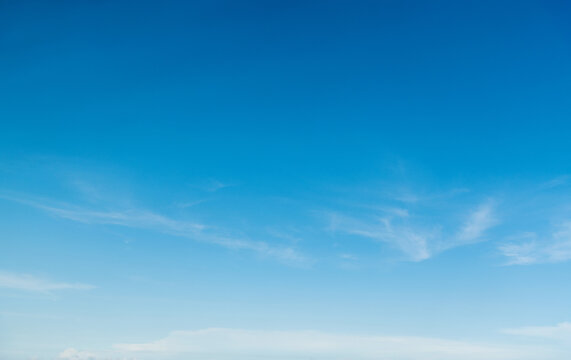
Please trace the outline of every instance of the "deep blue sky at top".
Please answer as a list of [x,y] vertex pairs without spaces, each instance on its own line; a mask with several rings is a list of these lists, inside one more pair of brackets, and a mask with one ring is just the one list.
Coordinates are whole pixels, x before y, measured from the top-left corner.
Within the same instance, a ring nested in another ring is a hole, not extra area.
[[[571,3],[560,1],[437,1],[140,1],[100,0],[50,1],[0,0],[0,329],[9,336],[0,340],[0,358],[81,359],[73,351],[104,351],[98,358],[130,358],[139,350],[117,348],[114,344],[153,344],[165,338],[189,360],[203,338],[171,331],[234,327],[238,333],[212,332],[211,351],[226,351],[231,359],[241,359],[224,340],[249,329],[309,330],[431,337],[406,339],[391,356],[382,341],[368,354],[368,338],[326,338],[335,353],[339,339],[349,343],[346,358],[419,358],[418,344],[432,344],[432,337],[489,339],[507,344],[528,344],[528,337],[552,333],[556,344],[534,352],[517,348],[530,359],[568,359],[571,352],[570,321],[571,205]],[[264,357],[265,333],[254,333],[252,348],[244,354]],[[293,333],[300,359],[307,359],[306,333]],[[474,360],[474,348],[469,346],[449,358]],[[281,340],[266,348],[281,353]],[[508,358],[494,346],[495,360]],[[445,359],[438,352],[422,359]],[[438,345],[441,352],[459,344]]]
[[56,154],[130,166],[145,174],[151,168],[155,174],[198,173],[216,178],[260,179],[289,181],[341,179],[352,180],[380,173],[387,158],[403,158],[441,178],[480,179],[505,176],[544,177],[568,172],[571,154],[569,142],[571,59],[569,5],[558,1],[290,1],[261,2],[205,1],[136,1],[62,1],[58,2],[2,1],[0,15],[2,56],[0,60],[2,130],[0,134],[0,151],[7,156]]

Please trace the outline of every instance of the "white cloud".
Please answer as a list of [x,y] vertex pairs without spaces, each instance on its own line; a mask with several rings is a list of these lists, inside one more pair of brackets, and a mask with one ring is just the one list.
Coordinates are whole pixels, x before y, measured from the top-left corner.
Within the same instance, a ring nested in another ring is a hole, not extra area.
[[499,248],[502,254],[508,258],[507,265],[526,265],[540,263],[557,263],[571,260],[571,220],[563,223],[545,239],[539,241],[534,233],[525,237],[532,240],[526,240],[516,243],[502,244]]
[[553,326],[533,326],[517,328],[507,329],[503,330],[503,332],[508,334],[525,336],[530,337],[536,337],[549,339],[560,340],[571,344],[571,322],[563,322]]
[[95,354],[93,353],[83,351],[79,351],[73,348],[68,348],[60,353],[58,357],[58,359],[69,360],[96,360],[97,358]]
[[222,189],[235,186],[235,185],[230,183],[226,183],[216,179],[211,178],[206,180],[199,183],[191,184],[190,186],[197,188],[203,191],[210,192],[215,192]]
[[421,261],[429,258],[431,254],[428,248],[428,240],[434,237],[436,231],[430,231],[403,225],[395,225],[390,218],[380,218],[376,222],[361,220],[338,214],[331,214],[330,219],[330,225],[332,230],[360,236],[390,244],[405,254],[410,261]]
[[[494,215],[492,202],[490,201],[481,205],[472,211],[455,236],[451,236],[452,231],[446,231],[440,225],[436,223],[429,227],[418,222],[414,216],[409,214],[408,210],[403,209],[394,216],[389,216],[378,218],[374,221],[370,219],[360,219],[335,213],[330,215],[330,229],[364,237],[388,243],[401,251],[412,261],[420,261],[425,260],[440,252],[456,247],[480,241],[485,231],[499,222]],[[454,217],[454,214],[445,213],[440,215],[443,221],[445,217]]]
[[389,211],[393,213],[398,216],[403,217],[409,217],[409,212],[407,209],[397,208],[392,208],[387,211]]
[[55,282],[27,274],[22,274],[0,271],[0,287],[5,288],[29,291],[42,292],[48,292],[56,290],[74,289],[79,290],[85,290],[92,289],[95,287],[87,284]]
[[344,253],[339,255],[340,258],[345,260],[349,260],[353,261],[358,260],[358,256],[357,256],[353,254]]
[[569,175],[562,175],[545,182],[540,185],[540,189],[549,189],[564,185],[568,183],[571,176]]
[[109,224],[125,226],[129,227],[153,229],[174,232],[198,232],[206,227],[202,224],[186,221],[180,221],[174,220],[159,214],[144,210],[134,209],[111,211],[92,210],[66,204],[57,206],[55,205],[49,205],[46,201],[42,201],[18,198],[10,198],[11,200],[43,210],[55,216],[74,221],[92,224]]
[[457,239],[462,243],[471,243],[479,240],[483,235],[485,231],[498,223],[498,221],[494,214],[492,202],[488,202],[481,205],[474,211],[470,215],[458,233]]
[[499,247],[499,249],[508,259],[507,265],[522,265],[533,264],[538,262],[537,251],[537,245],[533,242],[527,242],[529,243],[515,244],[506,244]]
[[540,356],[533,356],[531,351],[513,347],[481,344],[436,338],[337,334],[314,331],[265,331],[218,328],[210,328],[196,331],[176,331],[159,340],[141,344],[118,344],[113,347],[124,354],[135,354],[151,358],[186,359],[190,358],[211,359],[286,359],[290,360],[305,359],[388,359],[411,360],[475,360],[540,359]]
[[170,235],[188,238],[195,241],[209,243],[237,250],[249,250],[268,257],[272,257],[289,264],[296,265],[305,265],[309,263],[308,259],[291,247],[279,246],[274,246],[262,241],[257,241],[229,236],[220,231],[206,225],[186,220],[178,220],[150,211],[142,209],[100,210],[93,210],[67,204],[54,204],[46,200],[29,198],[0,194],[0,197],[42,210],[54,216],[73,221],[89,224],[103,224],[123,226],[133,228],[153,230]]

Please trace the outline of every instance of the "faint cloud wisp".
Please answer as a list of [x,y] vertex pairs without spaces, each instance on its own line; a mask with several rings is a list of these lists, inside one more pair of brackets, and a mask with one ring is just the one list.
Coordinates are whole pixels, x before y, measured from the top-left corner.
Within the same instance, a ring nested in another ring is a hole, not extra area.
[[57,290],[65,290],[69,289],[80,290],[89,290],[96,287],[88,284],[76,283],[54,282],[46,279],[28,274],[15,273],[3,271],[0,271],[0,288],[4,288],[35,292],[44,292],[44,293]]

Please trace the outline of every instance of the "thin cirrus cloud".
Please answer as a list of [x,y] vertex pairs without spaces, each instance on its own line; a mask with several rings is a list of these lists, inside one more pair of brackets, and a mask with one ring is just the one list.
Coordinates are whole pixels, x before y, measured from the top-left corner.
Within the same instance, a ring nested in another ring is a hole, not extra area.
[[190,186],[206,192],[215,192],[222,189],[235,186],[234,184],[230,183],[223,182],[219,180],[210,178],[206,181],[200,182],[202,183],[191,184]]
[[427,244],[435,235],[436,229],[431,231],[407,226],[395,225],[391,219],[387,218],[382,218],[375,222],[357,219],[339,214],[332,214],[330,219],[332,230],[367,238],[377,241],[388,243],[403,253],[410,261],[421,261],[429,258],[431,254]]
[[137,228],[145,228],[161,230],[166,230],[177,233],[182,233],[197,232],[205,228],[204,225],[192,222],[184,221],[177,221],[161,215],[145,210],[132,209],[117,211],[104,211],[92,210],[66,204],[59,204],[43,199],[35,199],[23,196],[3,195],[1,197],[7,200],[13,201],[39,209],[58,217],[78,222],[93,224],[107,224],[118,225]]
[[209,328],[204,330],[171,332],[167,337],[152,342],[136,344],[117,344],[113,348],[123,355],[141,358],[168,359],[198,358],[205,359],[287,359],[291,360],[304,359],[391,359],[412,360],[472,360],[541,359],[542,352],[537,349],[533,350],[510,346],[484,344],[436,338],[340,334],[315,331],[266,331],[220,328]]
[[571,322],[563,322],[552,326],[531,326],[516,328],[504,329],[502,332],[507,334],[548,339],[556,340],[565,342],[571,345]]
[[[68,348],[63,351],[58,355],[58,359],[63,360],[95,360],[102,359],[102,357],[97,355],[94,353],[85,351],[81,351],[77,350],[74,348]],[[109,360],[111,358],[105,357]]]
[[2,198],[39,209],[57,217],[73,221],[89,224],[102,224],[115,225],[133,228],[151,230],[173,236],[188,238],[195,241],[213,244],[230,249],[253,251],[263,256],[270,257],[291,265],[304,266],[310,262],[308,258],[291,247],[281,246],[275,246],[263,241],[255,241],[227,235],[223,231],[218,231],[206,225],[190,221],[173,219],[167,216],[143,209],[103,210],[94,210],[63,203],[55,203],[42,199],[35,199],[27,197],[2,194]]
[[507,259],[506,265],[527,265],[545,263],[557,263],[571,260],[571,220],[561,224],[547,236],[539,240],[537,234],[533,233],[527,233],[521,236],[522,240],[518,242],[505,244],[499,246],[499,250]]
[[35,276],[29,274],[15,273],[3,271],[0,271],[0,288],[3,288],[19,290],[35,292],[48,292],[60,290],[74,289],[75,290],[88,290],[96,287],[92,285],[79,283],[74,283],[58,282]]
[[456,238],[462,243],[469,243],[480,240],[484,234],[484,232],[495,225],[499,222],[495,215],[492,201],[489,201],[482,204],[472,212],[460,230]]
[[[400,251],[411,261],[423,261],[445,250],[460,246],[482,241],[486,231],[499,223],[494,210],[493,201],[486,201],[471,212],[464,222],[459,225],[459,229],[454,233],[438,224],[427,225],[416,223],[408,210],[402,210],[397,213],[384,211],[390,215],[378,217],[357,218],[337,213],[329,213],[330,230],[360,236],[389,244]],[[454,217],[454,214],[444,213],[441,217]]]

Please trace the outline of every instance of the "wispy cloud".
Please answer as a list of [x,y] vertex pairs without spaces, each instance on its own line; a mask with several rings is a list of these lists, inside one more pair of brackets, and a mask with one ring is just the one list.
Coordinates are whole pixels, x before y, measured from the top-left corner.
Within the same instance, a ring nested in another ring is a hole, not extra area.
[[[407,209],[401,209],[397,212],[383,210],[384,215],[380,217],[369,216],[357,218],[337,213],[329,213],[330,229],[387,243],[403,252],[410,261],[420,261],[425,260],[440,252],[459,246],[470,244],[481,240],[486,231],[498,223],[493,210],[493,203],[489,201],[482,204],[472,211],[456,232],[446,228],[438,223],[427,225],[417,222]],[[457,214],[442,213],[442,223],[448,222],[445,217],[455,218]]]
[[358,256],[357,256],[353,254],[345,253],[341,253],[343,254],[339,254],[339,256],[341,259],[354,261],[357,260],[358,260]]
[[177,203],[176,206],[180,208],[188,208],[193,207],[202,203],[206,202],[205,198],[200,200],[184,202]]
[[543,183],[543,184],[540,185],[540,189],[549,189],[557,187],[563,185],[567,184],[571,178],[571,176],[569,175],[561,175]]
[[49,292],[59,290],[73,289],[78,290],[85,290],[94,289],[93,285],[74,283],[56,282],[43,278],[27,274],[15,273],[0,271],[0,288],[4,288],[36,292]]
[[523,327],[517,328],[505,329],[501,332],[508,334],[542,338],[557,340],[567,342],[571,344],[571,322],[563,322],[553,326],[533,326]]
[[97,355],[91,352],[83,351],[79,351],[74,348],[68,348],[63,351],[58,355],[58,359],[67,360],[95,360],[98,358]]
[[214,244],[236,250],[249,250],[265,256],[272,257],[289,264],[296,265],[308,265],[308,259],[293,248],[283,246],[275,246],[263,241],[255,241],[228,235],[223,231],[197,222],[176,219],[144,209],[98,210],[90,209],[63,203],[55,203],[47,200],[13,195],[0,194],[0,197],[36,208],[63,219],[89,224],[100,224],[115,225],[133,228],[151,230],[174,236],[189,238],[196,241]]
[[537,235],[533,233],[526,233],[522,240],[516,243],[512,243],[504,244],[499,247],[500,252],[507,258],[507,265],[526,265],[542,263],[557,263],[571,260],[571,221],[567,221],[559,225],[557,229],[544,239],[538,239]]
[[211,359],[252,359],[257,358],[278,359],[374,359],[429,360],[473,360],[538,359],[542,358],[528,350],[505,346],[499,346],[436,338],[339,334],[315,331],[266,331],[220,328],[211,328],[203,330],[171,332],[166,338],[151,342],[136,344],[118,344],[113,347],[117,350],[129,354],[159,358],[167,357],[173,359],[196,357]]
[[465,243],[471,243],[480,239],[486,230],[487,230],[499,222],[498,221],[493,211],[493,204],[490,202],[486,202],[478,207],[476,210],[472,212],[460,230],[457,237],[460,242]]
[[438,229],[427,230],[400,225],[395,225],[391,219],[386,217],[382,218],[378,218],[374,221],[370,219],[368,221],[354,218],[336,213],[330,214],[330,229],[334,231],[338,231],[371,239],[378,241],[387,243],[398,249],[406,255],[409,260],[414,261],[419,261],[427,259],[431,256],[428,246],[428,241],[436,236]]
[[504,256],[508,258],[506,265],[524,265],[533,264],[539,262],[538,249],[537,245],[531,241],[527,243],[517,244],[506,244],[499,247],[499,249]]
[[211,178],[205,181],[191,185],[192,187],[197,188],[203,191],[210,192],[215,192],[222,189],[235,186],[234,184],[230,183],[223,182],[219,180]]

